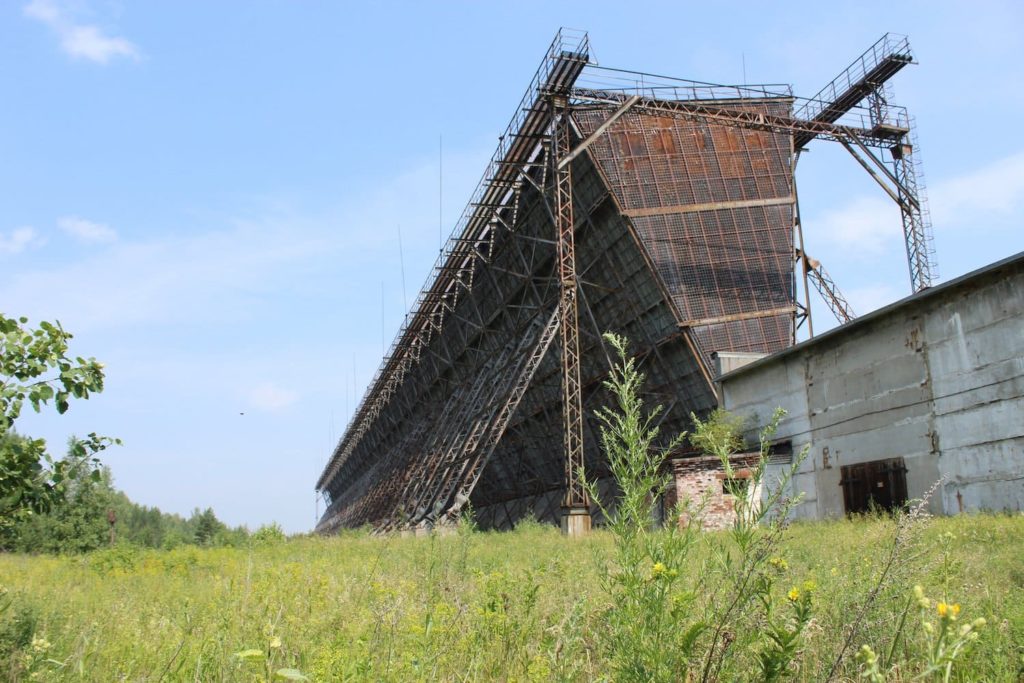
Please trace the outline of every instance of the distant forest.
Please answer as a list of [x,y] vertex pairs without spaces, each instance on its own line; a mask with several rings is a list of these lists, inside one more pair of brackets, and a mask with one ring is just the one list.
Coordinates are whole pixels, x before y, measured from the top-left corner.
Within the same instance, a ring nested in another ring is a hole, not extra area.
[[[65,493],[49,511],[35,513],[0,525],[0,550],[33,553],[80,553],[108,546],[112,543],[167,549],[186,544],[205,546],[235,546],[247,543],[252,535],[246,527],[230,528],[217,518],[212,508],[197,509],[187,518],[135,503],[114,487],[112,475],[108,467],[100,468],[95,475],[90,468],[70,468],[73,477],[65,485]],[[262,528],[255,533],[259,536],[284,536],[278,525],[274,524]],[[4,440],[22,438],[13,433],[0,439],[0,450],[5,447]]]

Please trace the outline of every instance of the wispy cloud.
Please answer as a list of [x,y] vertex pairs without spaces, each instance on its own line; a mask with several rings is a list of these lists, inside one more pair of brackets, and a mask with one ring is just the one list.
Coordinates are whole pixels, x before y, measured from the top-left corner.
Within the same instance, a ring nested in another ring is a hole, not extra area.
[[300,398],[296,392],[280,387],[271,382],[264,382],[252,388],[248,393],[247,399],[250,405],[257,409],[269,412],[277,412],[295,403]]
[[844,206],[828,211],[810,221],[815,227],[815,231],[828,237],[844,248],[855,248],[871,254],[877,254],[888,249],[892,241],[900,239],[901,233],[898,208],[889,198],[876,196],[863,196],[855,199]]
[[[239,210],[246,218],[218,216],[207,218],[219,228],[204,231],[185,223],[172,232],[136,238],[123,234],[105,248],[76,254],[72,262],[26,261],[0,279],[0,301],[17,302],[19,309],[37,317],[58,318],[79,332],[138,330],[149,326],[162,331],[166,325],[238,323],[261,319],[260,302],[271,296],[294,296],[301,299],[326,288],[344,288],[366,272],[368,258],[379,260],[376,269],[393,267],[393,280],[399,280],[397,225],[402,224],[410,300],[420,283],[420,274],[429,271],[436,253],[436,168],[424,163],[401,173],[351,203],[314,212],[260,200],[254,206]],[[479,151],[445,158],[446,185],[469,186],[481,164]],[[77,230],[96,239],[106,234],[99,224],[76,217],[64,217],[57,224],[65,231]]]
[[76,21],[68,10],[52,0],[32,0],[22,9],[25,15],[42,23],[51,29],[58,37],[62,50],[74,59],[83,59],[101,64],[105,64],[118,57],[137,59],[141,56],[136,44],[124,38],[107,34],[98,26]]
[[79,241],[87,243],[109,243],[117,240],[117,232],[107,225],[87,220],[77,216],[66,216],[58,219],[57,224],[59,228]]
[[[937,231],[967,229],[981,230],[992,217],[1012,215],[1024,209],[1024,150],[961,175],[940,180],[927,189],[927,196],[933,222]],[[892,248],[893,244],[902,241],[898,207],[880,191],[877,196],[861,196],[836,209],[826,211],[809,222],[843,248],[853,248],[870,257]]]
[[28,247],[37,245],[42,243],[42,239],[38,235],[35,229],[30,226],[22,226],[7,232],[0,232],[0,254],[16,254],[21,252]]
[[969,221],[981,211],[1006,215],[1019,211],[1024,207],[1024,150],[968,173],[939,182],[929,192],[932,215],[937,228],[942,229],[945,225]]
[[118,243],[72,263],[50,267],[28,268],[7,278],[6,286],[0,288],[0,300],[19,302],[22,309],[76,323],[78,329],[170,324],[246,317],[256,314],[244,304],[252,292],[262,290],[287,278],[286,274],[324,247],[313,238],[297,238],[282,226],[241,225],[231,229],[190,236],[164,238],[140,243]]

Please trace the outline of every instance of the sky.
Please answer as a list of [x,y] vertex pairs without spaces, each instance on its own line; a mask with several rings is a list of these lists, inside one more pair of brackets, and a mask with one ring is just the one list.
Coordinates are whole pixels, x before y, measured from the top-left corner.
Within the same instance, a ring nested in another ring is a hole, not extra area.
[[[1024,250],[1024,142],[1010,129],[1024,104],[1024,7],[1017,2],[652,3],[630,2],[218,2],[130,3],[113,0],[33,0],[0,5],[0,312],[32,320],[58,320],[75,335],[71,351],[106,363],[107,389],[65,413],[28,414],[17,426],[60,451],[69,435],[94,432],[123,438],[124,445],[103,455],[119,487],[137,502],[184,515],[210,505],[226,523],[254,528],[276,520],[289,532],[309,530],[322,509],[313,485],[438,254],[439,235],[450,233],[558,26],[589,30],[593,58],[607,66],[720,83],[791,83],[797,95],[812,96],[887,30],[908,35],[919,63],[894,78],[895,99],[916,117],[941,281]],[[821,261],[860,314],[910,294],[899,211],[844,150],[819,141],[800,160],[797,176],[808,253]],[[827,309],[815,304],[816,332],[830,325]]]

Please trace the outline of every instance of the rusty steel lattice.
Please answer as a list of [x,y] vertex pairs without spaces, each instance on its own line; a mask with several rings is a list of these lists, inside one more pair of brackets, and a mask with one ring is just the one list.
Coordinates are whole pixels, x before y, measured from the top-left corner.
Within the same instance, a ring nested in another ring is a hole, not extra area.
[[836,141],[847,148],[901,207],[914,289],[927,286],[933,273],[927,222],[909,117],[891,102],[885,82],[912,60],[907,40],[887,35],[812,100],[796,98],[787,86],[721,86],[609,69],[590,63],[587,34],[562,30],[551,44],[462,217],[317,484],[329,504],[317,528],[322,532],[369,523],[379,530],[420,529],[451,522],[471,506],[481,526],[504,528],[528,513],[552,522],[568,511],[588,515],[589,502],[578,475],[583,468],[604,492],[615,492],[596,438],[593,410],[608,401],[601,384],[611,366],[601,335],[610,330],[627,336],[648,378],[645,390],[668,408],[661,420],[665,435],[684,429],[690,412],[705,413],[717,404],[709,356],[716,351],[774,352],[794,342],[796,326],[810,311],[796,303],[795,263],[826,300],[850,308],[820,264],[804,256],[793,171],[801,149],[816,139]]
[[583,418],[580,371],[580,354],[578,332],[577,279],[571,165],[558,163],[569,155],[571,148],[571,138],[568,101],[564,94],[555,94],[551,100],[554,119],[554,153],[553,162],[556,167],[555,194],[555,213],[559,290],[559,304],[562,362],[562,399],[564,452],[566,491],[563,506],[568,510],[588,510],[589,498],[579,474],[584,466],[583,451]]

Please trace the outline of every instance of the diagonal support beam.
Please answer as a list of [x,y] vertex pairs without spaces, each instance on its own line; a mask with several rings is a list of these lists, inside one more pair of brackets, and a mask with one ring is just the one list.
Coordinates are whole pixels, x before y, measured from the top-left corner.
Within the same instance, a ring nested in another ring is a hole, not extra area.
[[559,160],[557,168],[560,171],[570,163],[608,130],[617,120],[631,109],[641,99],[640,96],[633,96],[628,99],[603,123],[589,136],[570,152]]
[[[920,209],[918,201],[889,169],[885,165],[863,142],[860,138],[852,134],[848,140],[839,139],[842,144],[886,191],[896,201],[902,205],[904,200],[914,209]],[[895,190],[885,184],[869,166],[864,158],[870,160],[896,188]],[[859,154],[849,142],[850,139],[863,152],[863,157]]]

